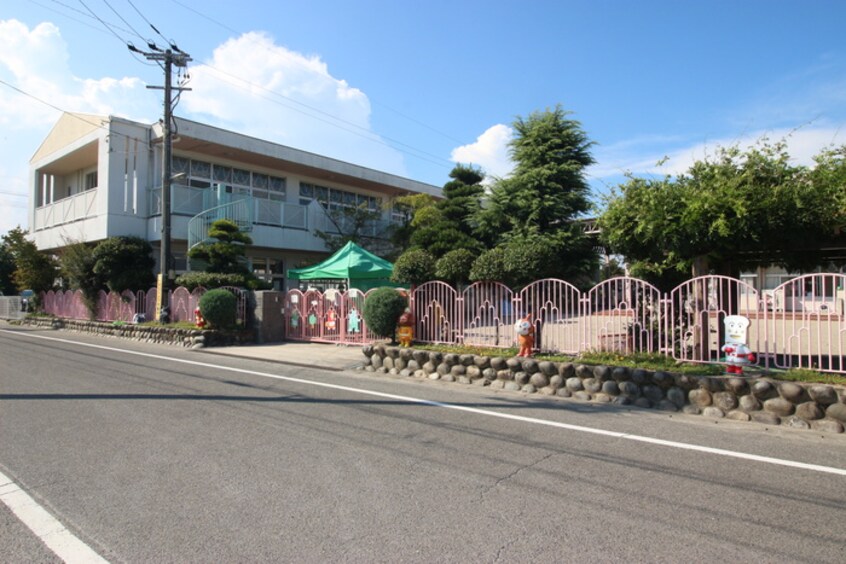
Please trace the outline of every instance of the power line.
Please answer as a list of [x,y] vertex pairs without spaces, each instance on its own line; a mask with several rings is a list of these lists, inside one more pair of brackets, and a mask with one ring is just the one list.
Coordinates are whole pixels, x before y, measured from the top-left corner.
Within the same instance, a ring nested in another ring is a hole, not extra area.
[[112,10],[113,13],[131,29],[134,34],[142,40],[148,42],[149,45],[149,40],[141,35],[121,14],[117,12],[107,0],[103,0],[107,7]]
[[[315,119],[382,145],[390,147],[420,159],[441,166],[451,162],[433,154],[421,150],[395,139],[378,134],[364,127],[319,109],[315,107],[272,90],[233,75],[227,72],[207,64],[200,64],[204,67],[235,80],[236,82],[225,80],[223,81],[238,87],[242,87],[241,83],[252,89],[258,88],[273,96],[281,98],[323,115],[350,127],[344,127],[339,124],[309,113],[301,109],[284,104],[269,97],[261,96],[269,101],[303,114]],[[382,140],[383,139],[417,153],[404,151]],[[421,155],[425,155],[432,158],[427,158]]]
[[87,119],[76,113],[61,108],[15,86],[1,79],[0,84],[1,84],[17,92],[42,104],[85,123],[107,132],[111,135],[121,137],[127,140],[136,141],[140,142],[144,145],[149,147],[148,140],[113,131],[99,122],[94,122]]
[[[457,143],[464,143],[464,141],[458,139],[454,136],[439,130],[426,123],[397,110],[376,100],[371,101],[375,104],[390,111],[403,118]],[[243,32],[237,30],[226,24],[219,21],[196,9],[178,0],[170,0],[174,3],[222,28],[236,34],[243,35]],[[434,157],[447,162],[452,162],[440,157]],[[342,119],[332,115],[336,119],[343,121]],[[411,147],[408,144],[402,144],[407,147]],[[298,103],[302,102],[294,101]]]

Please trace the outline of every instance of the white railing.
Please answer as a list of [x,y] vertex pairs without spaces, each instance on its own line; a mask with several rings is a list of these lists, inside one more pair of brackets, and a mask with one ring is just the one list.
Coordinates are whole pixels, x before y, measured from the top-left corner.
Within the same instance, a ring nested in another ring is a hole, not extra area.
[[35,210],[35,230],[45,229],[91,217],[96,217],[97,189],[91,189],[40,207]]

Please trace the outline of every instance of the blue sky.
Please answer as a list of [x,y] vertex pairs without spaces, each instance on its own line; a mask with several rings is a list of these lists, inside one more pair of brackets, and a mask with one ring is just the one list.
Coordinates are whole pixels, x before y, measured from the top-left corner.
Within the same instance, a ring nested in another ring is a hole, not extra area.
[[[150,122],[161,116],[161,93],[144,86],[162,84],[162,70],[126,50],[126,40],[143,48],[145,38],[164,44],[146,20],[193,57],[189,87],[176,110],[178,115],[441,186],[455,162],[473,162],[494,176],[506,176],[510,168],[506,146],[514,117],[562,104],[596,144],[589,176],[597,201],[629,171],[638,174],[678,173],[719,145],[747,144],[764,135],[778,139],[788,134],[791,155],[804,164],[825,145],[846,143],[846,45],[842,33],[846,4],[843,0],[606,1],[443,1],[239,0],[11,0],[0,6],[0,207],[0,234],[19,224],[26,226],[26,164],[63,110],[112,114]],[[671,157],[660,170],[654,164],[665,156]]]

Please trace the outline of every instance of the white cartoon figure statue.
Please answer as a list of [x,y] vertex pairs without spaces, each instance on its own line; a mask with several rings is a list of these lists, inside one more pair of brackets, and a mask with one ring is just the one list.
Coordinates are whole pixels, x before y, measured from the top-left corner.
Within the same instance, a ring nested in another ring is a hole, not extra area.
[[530,314],[527,314],[524,318],[518,319],[514,327],[517,336],[519,347],[519,351],[517,356],[526,357],[531,357],[534,344],[534,328],[530,320]]
[[743,374],[743,367],[751,364],[756,361],[755,354],[747,347],[747,330],[750,324],[749,319],[743,316],[737,315],[730,315],[725,317],[724,322],[726,334],[726,341],[720,350],[726,354],[727,373],[741,375]]

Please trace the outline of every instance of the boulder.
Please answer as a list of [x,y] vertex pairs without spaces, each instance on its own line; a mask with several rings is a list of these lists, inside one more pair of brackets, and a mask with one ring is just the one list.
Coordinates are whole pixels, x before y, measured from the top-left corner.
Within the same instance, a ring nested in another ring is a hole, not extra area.
[[725,414],[720,408],[712,406],[707,406],[702,411],[702,415],[706,417],[713,418],[724,418]]
[[787,382],[779,384],[778,391],[781,397],[786,400],[795,405],[803,402],[809,399],[804,387],[792,382]]
[[830,405],[826,409],[826,416],[830,418],[838,421],[842,423],[846,423],[846,404],[840,403],[835,403]]
[[795,411],[795,415],[807,421],[821,419],[824,417],[824,413],[821,407],[815,401],[809,401],[797,405]]
[[725,392],[717,392],[713,394],[713,405],[721,409],[726,412],[736,409],[738,405],[737,397],[731,392],[723,391]]
[[602,384],[598,379],[594,378],[587,378],[581,383],[586,391],[592,394],[599,392],[601,390]]
[[750,421],[751,418],[749,414],[743,411],[737,410],[732,410],[726,414],[726,418],[731,420],[742,421]]
[[780,417],[785,417],[793,414],[795,409],[794,404],[783,398],[777,397],[775,398],[769,399],[763,402],[764,411],[777,415]]
[[810,423],[812,429],[816,431],[835,433],[844,433],[844,426],[842,422],[831,419],[822,419],[820,420],[815,420]]
[[567,379],[565,384],[567,388],[572,391],[579,391],[583,389],[582,380],[577,377],[572,377]]
[[748,412],[757,411],[761,409],[761,403],[751,394],[740,396],[739,401],[739,406],[742,411]]
[[829,385],[813,385],[808,390],[811,399],[822,406],[827,406],[836,403],[838,399],[835,388]]
[[691,404],[700,407],[700,408],[709,406],[713,403],[713,398],[708,390],[701,388],[691,390],[688,394],[688,398]]

